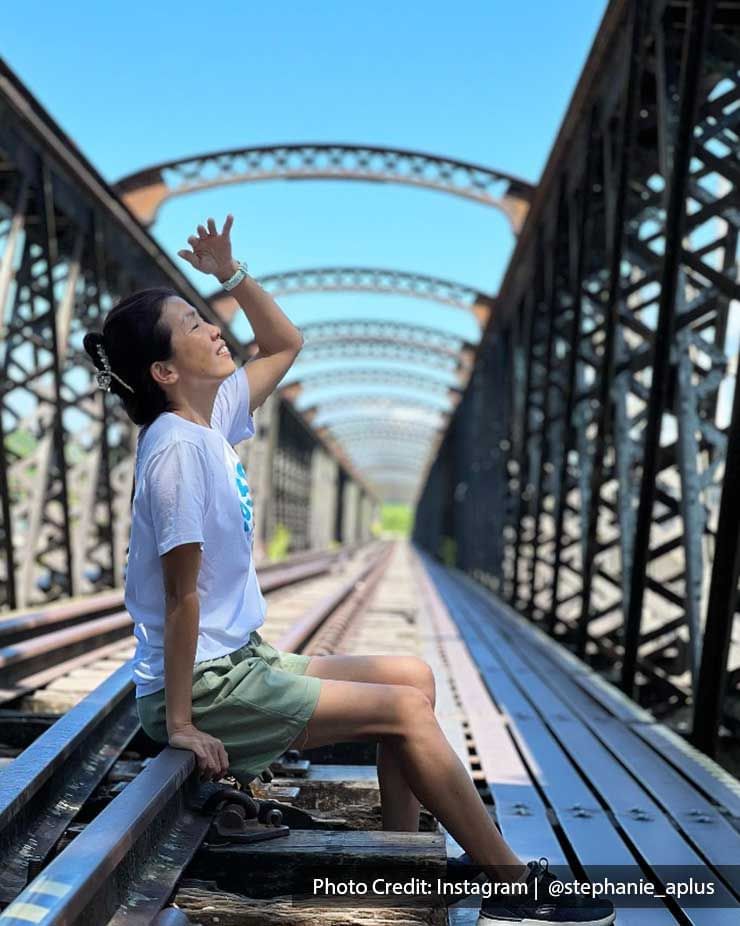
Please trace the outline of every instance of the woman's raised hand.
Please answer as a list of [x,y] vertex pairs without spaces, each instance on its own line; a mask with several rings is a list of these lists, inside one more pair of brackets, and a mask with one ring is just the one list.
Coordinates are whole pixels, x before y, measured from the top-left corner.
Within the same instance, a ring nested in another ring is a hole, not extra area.
[[198,225],[197,230],[198,234],[190,236],[187,240],[193,251],[183,250],[177,251],[178,255],[189,263],[196,269],[206,274],[212,274],[218,277],[221,282],[227,280],[238,267],[232,257],[230,235],[230,231],[233,224],[233,215],[228,214],[221,232],[218,232],[213,218],[207,218],[207,229],[202,225]]

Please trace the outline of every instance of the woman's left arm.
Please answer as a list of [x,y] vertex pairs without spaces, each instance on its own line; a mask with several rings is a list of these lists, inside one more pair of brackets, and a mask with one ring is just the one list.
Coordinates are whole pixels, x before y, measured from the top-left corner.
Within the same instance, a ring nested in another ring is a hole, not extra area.
[[[292,365],[303,345],[303,336],[282,311],[273,298],[251,277],[246,277],[230,292],[245,313],[254,333],[261,356],[245,365],[244,370],[248,380],[250,396],[250,413],[260,406],[274,390]],[[212,217],[207,220],[208,229],[199,224],[198,235],[187,238],[194,251],[178,251],[179,255],[201,272],[213,274],[222,284],[239,268],[231,253],[230,231],[233,224],[233,216],[229,214],[219,235]]]

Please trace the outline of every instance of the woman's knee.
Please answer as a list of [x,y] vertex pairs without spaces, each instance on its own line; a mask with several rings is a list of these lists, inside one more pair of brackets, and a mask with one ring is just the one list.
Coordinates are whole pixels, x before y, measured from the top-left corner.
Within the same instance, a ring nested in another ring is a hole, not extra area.
[[399,732],[404,736],[416,734],[427,725],[436,723],[433,701],[429,697],[421,688],[413,685],[399,685],[394,687],[394,698]]
[[430,665],[424,660],[418,657],[408,656],[409,664],[409,683],[424,693],[434,710],[436,702],[436,685],[434,673]]

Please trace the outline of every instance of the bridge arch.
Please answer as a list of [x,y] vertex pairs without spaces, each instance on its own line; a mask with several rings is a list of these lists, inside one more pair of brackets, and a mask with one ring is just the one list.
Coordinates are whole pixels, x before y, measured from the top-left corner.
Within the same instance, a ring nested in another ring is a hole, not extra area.
[[357,358],[376,360],[395,360],[433,367],[442,372],[469,373],[474,355],[473,349],[462,351],[458,354],[451,350],[439,350],[421,347],[411,343],[401,343],[391,338],[338,338],[315,344],[304,346],[299,361],[302,370],[304,364],[329,360],[348,360]]
[[410,422],[399,422],[380,415],[371,415],[360,418],[346,418],[318,428],[319,433],[329,438],[339,438],[350,439],[356,436],[362,437],[371,434],[391,440],[407,438],[431,439],[440,434],[441,424],[421,419]]
[[348,397],[339,397],[333,400],[327,401],[302,411],[303,416],[310,422],[319,415],[323,418],[334,411],[347,412],[351,414],[363,415],[364,411],[370,410],[377,411],[381,409],[418,409],[431,415],[436,414],[446,418],[452,413],[453,408],[443,409],[426,401],[423,397],[389,398],[377,395],[359,393]]
[[359,390],[343,390],[341,394],[317,396],[305,395],[301,392],[293,392],[290,397],[298,410],[304,413],[309,409],[315,408],[319,410],[337,405],[342,407],[355,402],[367,402],[390,403],[400,405],[419,405],[446,413],[457,406],[461,398],[460,393],[451,390],[444,394],[436,393],[420,390],[405,392],[393,388],[393,384],[380,384],[378,391],[370,392]]
[[340,367],[329,371],[315,370],[304,373],[298,372],[294,374],[292,367],[281,382],[282,387],[291,384],[298,385],[303,390],[321,389],[325,386],[362,384],[406,387],[423,391],[427,393],[447,396],[451,392],[460,392],[463,388],[458,382],[448,383],[432,376],[403,369],[379,369],[368,366]]
[[[462,283],[427,275],[383,268],[359,267],[320,267],[293,270],[259,277],[256,281],[274,297],[319,292],[359,292],[402,296],[431,301],[472,313],[482,331],[485,327],[494,303],[494,298]],[[225,323],[230,323],[238,309],[238,304],[232,295],[220,288],[206,298]]]
[[308,143],[294,143],[222,150],[168,161],[147,167],[120,179],[114,187],[128,207],[144,225],[152,225],[163,202],[173,197],[219,186],[275,179],[309,180],[324,179],[399,183],[428,188],[463,197],[501,210],[508,218],[516,235],[521,228],[534,192],[534,186],[521,178],[477,164],[418,151],[346,144]]

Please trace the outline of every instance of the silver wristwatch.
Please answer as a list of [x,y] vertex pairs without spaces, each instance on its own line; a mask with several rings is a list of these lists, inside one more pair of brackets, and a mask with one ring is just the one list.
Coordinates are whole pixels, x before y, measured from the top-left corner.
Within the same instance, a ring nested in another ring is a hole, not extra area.
[[247,275],[248,269],[247,264],[243,262],[239,262],[238,268],[230,278],[221,284],[223,290],[230,291],[236,287]]

